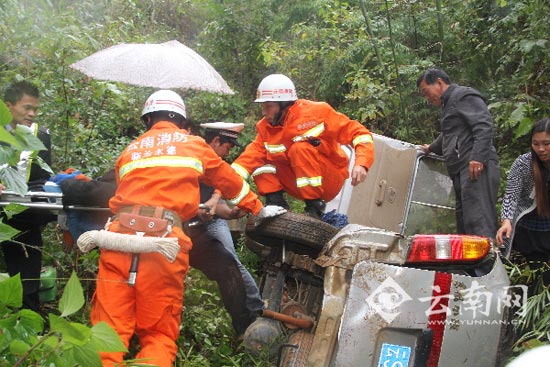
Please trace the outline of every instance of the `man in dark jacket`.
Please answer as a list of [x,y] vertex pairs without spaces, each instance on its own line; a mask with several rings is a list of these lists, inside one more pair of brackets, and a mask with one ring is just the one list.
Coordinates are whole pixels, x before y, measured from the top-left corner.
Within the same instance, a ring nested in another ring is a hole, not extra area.
[[[39,291],[43,241],[41,234],[41,226],[56,218],[37,209],[28,209],[5,222],[21,232],[11,241],[2,242],[2,248],[9,275],[13,276],[19,273],[22,279],[23,291],[23,307],[39,312]],[[46,149],[38,152],[25,151],[21,153],[17,168],[19,173],[24,176],[31,191],[43,191],[42,186],[50,176],[49,172],[43,170],[37,162],[36,155],[49,165],[51,164],[51,142],[49,131],[34,122],[39,105],[39,92],[37,87],[26,81],[11,83],[5,90],[4,101],[9,109],[12,116],[12,122],[5,127],[8,131],[16,129],[17,125],[23,125],[30,129],[32,133],[41,140]]]
[[441,133],[431,144],[422,146],[423,151],[427,154],[431,152],[444,156],[449,174],[452,180],[456,196],[456,216],[458,233],[494,237],[497,227],[496,203],[499,181],[498,157],[493,142],[493,122],[484,97],[475,89],[451,83],[449,76],[444,71],[437,69],[428,69],[417,79],[417,86],[427,101],[442,108],[440,124]]
[[98,210],[66,209],[65,212],[67,219],[66,224],[73,241],[75,242],[81,234],[87,231],[100,229],[104,227],[107,221],[112,214],[108,207],[108,201],[114,194],[116,190],[116,179],[114,169],[111,169],[98,178],[93,180],[74,178],[69,178],[62,180],[59,184],[63,193],[62,203],[65,207],[70,206],[91,207],[102,208],[106,210]]

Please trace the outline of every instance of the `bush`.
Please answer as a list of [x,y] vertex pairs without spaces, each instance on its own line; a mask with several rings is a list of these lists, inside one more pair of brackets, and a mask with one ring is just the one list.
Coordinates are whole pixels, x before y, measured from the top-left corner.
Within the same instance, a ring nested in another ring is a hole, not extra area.
[[8,363],[13,366],[72,366],[77,365],[95,367],[101,367],[99,351],[127,351],[116,332],[105,323],[101,322],[92,327],[79,323],[69,321],[68,317],[80,310],[84,303],[82,288],[77,275],[73,272],[66,286],[59,302],[58,310],[60,314],[49,313],[47,327],[45,327],[43,317],[34,311],[20,308],[22,304],[22,287],[19,275],[0,281],[0,292],[3,296],[0,301],[0,364]]

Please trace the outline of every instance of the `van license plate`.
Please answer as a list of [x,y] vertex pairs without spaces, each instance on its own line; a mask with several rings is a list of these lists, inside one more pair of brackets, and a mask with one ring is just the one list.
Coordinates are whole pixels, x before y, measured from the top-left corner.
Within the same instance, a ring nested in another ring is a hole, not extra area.
[[411,347],[407,346],[383,343],[380,353],[380,358],[377,367],[408,367],[411,354]]

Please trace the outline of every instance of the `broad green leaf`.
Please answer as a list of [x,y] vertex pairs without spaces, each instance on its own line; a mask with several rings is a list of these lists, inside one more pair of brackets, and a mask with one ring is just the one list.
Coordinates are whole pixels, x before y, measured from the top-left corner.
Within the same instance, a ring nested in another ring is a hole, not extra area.
[[82,346],[88,344],[90,341],[92,333],[91,329],[87,326],[80,323],[73,322],[69,323],[71,328],[72,332],[64,335],[64,342],[72,344],[78,346]]
[[49,349],[37,351],[32,354],[37,360],[39,357],[40,364],[34,364],[31,366],[50,367],[84,367],[84,365],[77,365],[68,353],[63,349],[53,350]]
[[[9,109],[4,102],[0,99],[0,126],[4,126],[8,124],[12,121],[12,117],[11,113]],[[2,134],[1,130],[5,130],[6,129],[0,129],[0,135],[2,135]],[[0,140],[2,140],[1,138],[0,136]]]
[[19,160],[20,154],[21,153],[10,146],[4,145],[0,145],[0,162],[4,165],[11,166],[15,166]]
[[497,109],[501,107],[502,107],[503,103],[501,102],[493,102],[495,103],[490,103],[488,106],[489,109],[492,110]]
[[7,280],[0,282],[0,303],[13,308],[20,308],[22,305],[22,298],[23,294],[21,281],[19,273]]
[[535,41],[531,40],[523,40],[519,42],[521,48],[526,52],[530,52],[535,44],[536,44]]
[[22,143],[21,150],[34,151],[42,150],[46,150],[46,148],[40,139],[32,133],[29,127],[22,125],[17,125],[16,130],[15,128],[14,136],[18,141]]
[[0,128],[0,141],[8,144],[14,147],[15,148],[21,148],[20,142],[9,132],[3,126],[1,127]]
[[515,108],[512,112],[510,116],[510,120],[515,122],[518,123],[524,119],[525,115],[526,108],[526,104],[524,103],[518,103]]
[[10,342],[11,338],[8,332],[4,331],[5,332],[0,333],[0,355],[2,355],[9,345],[9,340]]
[[533,124],[533,120],[528,118],[526,118],[521,121],[516,129],[515,134],[515,138],[518,138],[526,135],[529,134],[532,128]]
[[25,178],[15,168],[11,167],[0,167],[0,180],[4,185],[9,190],[13,191],[22,196],[28,192],[28,187]]
[[58,308],[61,314],[61,318],[72,314],[79,310],[84,304],[85,300],[83,294],[83,290],[81,284],[75,271],[73,271],[70,278],[66,285],[60,300]]
[[23,212],[29,208],[27,206],[12,202],[4,207],[4,211],[8,218],[8,219],[12,217],[12,216]]
[[92,337],[91,339],[97,351],[106,352],[127,352],[127,350],[116,331],[112,328],[105,322],[100,322],[92,327]]
[[34,162],[38,164],[43,170],[51,174],[52,175],[54,175],[54,173],[52,169],[50,167],[40,156],[37,156],[33,158]]
[[546,47],[546,45],[548,42],[548,40],[546,39],[540,39],[536,41],[536,45],[542,48]]
[[537,39],[535,40],[531,39],[527,40],[525,39],[520,41],[520,47],[527,53],[531,52],[533,48],[533,47],[538,46],[536,47],[544,48],[547,42],[547,40],[543,39]]
[[9,346],[10,353],[17,355],[22,355],[28,351],[31,347],[31,346],[22,340],[16,339],[18,340],[12,340]]
[[91,342],[83,346],[74,346],[72,349],[72,356],[74,360],[77,364],[81,366],[98,367],[102,367],[102,362],[98,351],[94,349],[94,348]]
[[0,319],[0,328],[2,329],[6,329],[11,330],[16,326],[18,319],[17,314],[15,313],[10,314],[10,315]]
[[91,330],[84,325],[76,323],[71,323],[63,318],[50,313],[49,315],[50,325],[50,330],[53,332],[61,333],[64,341],[76,345],[82,345],[87,344],[89,340],[91,335]]
[[[20,231],[8,225],[1,222],[0,223],[0,242],[6,241],[11,239],[19,233],[20,233]],[[8,246],[11,244],[6,244],[3,246]]]
[[58,337],[54,335],[52,335],[45,337],[42,341],[42,342],[48,349],[52,350],[56,348],[57,348],[60,343],[59,339]]
[[28,330],[29,334],[37,334],[42,332],[44,328],[44,321],[42,317],[37,313],[33,311],[26,309],[21,309],[19,312],[19,322],[22,327],[26,330]]
[[532,123],[533,123],[532,119],[528,117],[527,112],[528,105],[525,103],[518,103],[513,111],[510,116],[510,120],[514,122],[517,127],[515,133],[515,139],[525,135],[529,133],[532,127]]

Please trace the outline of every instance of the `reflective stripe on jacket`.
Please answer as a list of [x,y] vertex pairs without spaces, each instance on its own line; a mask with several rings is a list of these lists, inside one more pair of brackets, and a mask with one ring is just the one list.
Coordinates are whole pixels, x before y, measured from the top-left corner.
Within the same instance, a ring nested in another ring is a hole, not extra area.
[[122,207],[135,204],[142,205],[161,206],[178,214],[184,222],[196,214],[200,200],[199,189],[199,180],[220,190],[223,196],[230,202],[257,215],[263,205],[247,184],[227,163],[222,160],[202,138],[190,135],[170,122],[161,121],[155,124],[152,128],[130,144],[122,153],[116,163],[115,168],[118,186],[115,196],[109,202],[111,210],[116,214]]
[[[235,161],[232,166],[243,178],[248,179],[257,168],[270,164],[276,168],[278,164],[289,165],[287,153],[293,144],[308,144],[303,141],[310,137],[321,139],[321,143],[318,148],[319,152],[323,155],[342,172],[348,175],[348,158],[340,145],[352,145],[356,151],[355,164],[370,168],[374,160],[374,147],[372,135],[369,130],[357,121],[350,119],[345,115],[336,111],[327,103],[298,99],[289,109],[286,117],[282,126],[271,126],[265,118],[261,119],[256,125],[257,134],[255,139]],[[313,173],[308,177],[317,177],[317,173]]]

